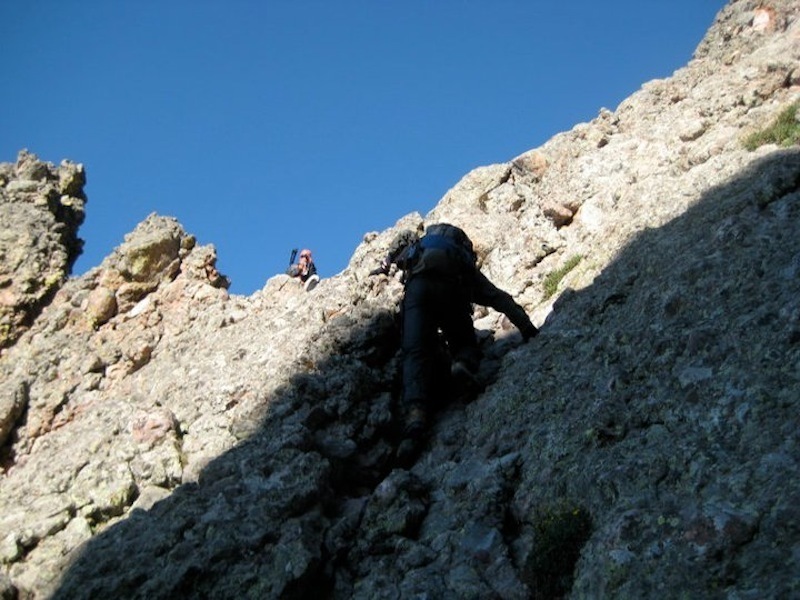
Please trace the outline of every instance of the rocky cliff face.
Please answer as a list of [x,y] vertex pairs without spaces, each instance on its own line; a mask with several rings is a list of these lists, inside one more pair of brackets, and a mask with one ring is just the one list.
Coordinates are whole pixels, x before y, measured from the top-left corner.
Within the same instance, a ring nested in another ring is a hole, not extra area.
[[[3,471],[0,480],[0,596],[7,598],[328,597],[332,598],[791,597],[800,589],[800,441],[797,404],[800,393],[800,149],[766,145],[750,153],[741,141],[800,97],[800,6],[791,0],[736,0],[723,9],[690,63],[668,79],[649,82],[624,103],[510,161],[468,173],[427,216],[407,215],[388,231],[366,234],[346,270],[306,293],[293,281],[277,275],[249,298],[228,294],[212,246],[200,246],[174,219],[151,215],[100,266],[80,278],[64,279],[79,247],[77,232],[83,210],[82,168],[67,162],[56,169],[23,152],[15,165],[0,166],[0,208],[4,216],[0,293],[4,341],[0,364],[0,436]],[[475,321],[484,352],[483,392],[467,406],[451,400],[444,386],[429,443],[413,465],[397,463],[398,303],[403,289],[396,277],[367,277],[398,231],[442,220],[459,224],[471,234],[484,272],[528,309],[542,334],[527,344],[494,312],[476,308]]]
[[13,344],[28,327],[64,281],[81,250],[82,244],[77,235],[78,226],[83,222],[85,198],[82,190],[85,182],[83,167],[66,161],[57,167],[38,161],[34,155],[24,151],[19,154],[17,164],[0,164],[0,220],[4,224],[0,236],[0,337],[0,349]]

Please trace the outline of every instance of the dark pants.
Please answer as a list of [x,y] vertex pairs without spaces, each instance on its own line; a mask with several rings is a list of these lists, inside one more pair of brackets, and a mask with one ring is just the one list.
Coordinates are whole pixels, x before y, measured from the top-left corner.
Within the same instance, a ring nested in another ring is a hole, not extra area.
[[436,367],[440,345],[439,328],[443,335],[452,360],[463,361],[471,370],[477,370],[480,354],[471,317],[472,311],[469,291],[456,280],[419,275],[411,278],[407,283],[403,303],[402,341],[403,359],[403,395],[405,404],[425,404],[431,401],[434,388],[434,378],[449,377],[449,370],[446,374],[436,373]]

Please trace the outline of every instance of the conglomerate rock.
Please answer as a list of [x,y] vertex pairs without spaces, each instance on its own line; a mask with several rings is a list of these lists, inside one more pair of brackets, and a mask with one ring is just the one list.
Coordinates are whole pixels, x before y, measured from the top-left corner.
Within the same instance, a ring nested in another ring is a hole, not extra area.
[[[278,274],[249,298],[229,294],[212,246],[201,246],[173,219],[151,214],[96,270],[58,284],[35,319],[0,356],[0,429],[4,470],[0,482],[0,596],[29,598],[307,598],[789,598],[800,589],[800,441],[797,406],[800,384],[800,148],[769,145],[747,152],[741,140],[800,99],[800,6],[790,0],[736,0],[722,10],[690,63],[667,79],[649,82],[620,105],[503,164],[475,169],[454,186],[428,215],[408,214],[387,231],[367,233],[346,270],[306,293],[295,281]],[[481,395],[467,405],[452,399],[443,373],[431,436],[414,461],[398,459],[398,305],[403,289],[396,275],[368,277],[400,232],[444,220],[463,226],[473,238],[483,271],[529,310],[542,333],[526,344],[500,314],[476,306],[475,324],[484,354]],[[53,173],[26,156],[31,172]]]

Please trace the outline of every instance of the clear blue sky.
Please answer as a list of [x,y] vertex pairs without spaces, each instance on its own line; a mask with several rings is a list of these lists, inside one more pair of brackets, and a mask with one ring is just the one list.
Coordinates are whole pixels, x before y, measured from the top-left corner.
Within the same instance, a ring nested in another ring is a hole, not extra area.
[[98,265],[149,212],[176,217],[200,242],[217,246],[219,270],[231,277],[233,293],[250,294],[287,266],[291,248],[311,247],[323,278],[342,271],[365,232],[385,229],[411,211],[428,212],[460,178],[476,167],[504,162],[597,115],[601,107],[612,109],[650,79],[667,77],[687,63],[725,0],[576,0],[561,2],[530,0],[313,0],[147,0],[131,2],[101,0],[11,0],[0,3],[0,48],[3,58],[0,104],[0,162],[13,162],[22,147],[55,164],[66,158],[86,165],[87,218],[79,233],[86,243],[74,274]]

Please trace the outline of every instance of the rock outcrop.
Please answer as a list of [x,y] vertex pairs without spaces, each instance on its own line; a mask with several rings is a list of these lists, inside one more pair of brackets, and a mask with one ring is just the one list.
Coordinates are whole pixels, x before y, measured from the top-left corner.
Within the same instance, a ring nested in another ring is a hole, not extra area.
[[[0,359],[0,437],[3,471],[0,481],[0,596],[14,598],[328,597],[333,598],[792,598],[800,587],[800,443],[797,402],[800,393],[800,148],[769,145],[748,152],[741,141],[800,99],[800,6],[789,0],[735,0],[722,10],[690,63],[667,79],[649,82],[619,106],[506,163],[475,169],[454,186],[428,215],[406,215],[387,231],[367,233],[345,270],[308,292],[282,274],[248,298],[229,294],[212,245],[202,246],[173,219],[151,214],[101,265],[81,277],[64,279],[77,252],[82,170],[68,162],[57,169],[28,154],[1,168],[0,207],[15,224],[35,206],[41,208],[23,229],[58,233],[30,236],[39,264],[2,257],[3,290],[10,290],[3,313],[8,333]],[[450,399],[444,378],[429,443],[412,465],[398,461],[398,306],[403,287],[396,276],[369,276],[398,232],[445,219],[470,232],[484,272],[528,309],[542,333],[526,345],[501,315],[478,307],[474,316],[484,355],[479,398],[466,405]],[[22,289],[49,291],[8,303]]]
[[85,177],[82,165],[65,161],[58,167],[38,161],[35,156],[26,151],[21,151],[15,164],[0,164],[0,221],[4,225],[0,234],[0,349],[15,342],[28,327],[66,279],[74,262],[82,251],[82,241],[77,237],[78,229],[84,219],[85,196],[83,192]]

